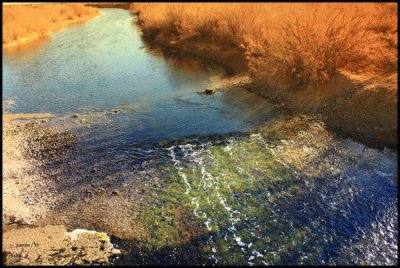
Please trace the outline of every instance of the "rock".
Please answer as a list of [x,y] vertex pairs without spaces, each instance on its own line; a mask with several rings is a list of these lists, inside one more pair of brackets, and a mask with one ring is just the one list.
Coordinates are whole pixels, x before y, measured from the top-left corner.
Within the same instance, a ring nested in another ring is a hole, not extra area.
[[114,248],[111,250],[111,254],[116,255],[117,255],[121,254],[121,250]]
[[3,234],[3,252],[6,256],[2,261],[7,265],[17,265],[21,264],[32,265],[61,265],[84,264],[108,264],[111,256],[121,254],[121,252],[110,243],[110,239],[106,233],[81,229],[76,229],[68,233],[63,225],[49,225],[44,227],[16,229],[13,229]]
[[113,190],[111,194],[113,195],[120,196],[120,195],[119,191],[115,190]]
[[211,88],[209,89],[205,89],[204,93],[208,95],[215,94],[216,90],[215,88]]
[[216,93],[216,89],[214,88],[210,88],[208,89],[197,91],[197,93],[201,94],[205,94],[209,95],[214,94]]
[[74,114],[70,117],[74,118],[78,118],[78,115],[76,114]]
[[119,110],[115,109],[112,110],[108,111],[107,110],[106,114],[115,114],[119,113]]

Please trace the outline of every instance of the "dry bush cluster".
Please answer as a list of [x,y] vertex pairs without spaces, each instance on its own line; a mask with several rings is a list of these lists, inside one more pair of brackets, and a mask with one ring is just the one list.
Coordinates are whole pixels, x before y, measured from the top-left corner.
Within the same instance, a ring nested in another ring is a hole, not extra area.
[[131,10],[139,14],[139,20],[144,30],[157,29],[177,41],[193,36],[199,36],[204,40],[213,42],[224,48],[237,48],[243,50],[249,62],[249,70],[255,72],[275,66],[282,68],[295,79],[302,83],[326,80],[339,69],[345,69],[355,72],[367,72],[390,73],[397,72],[397,4],[393,3],[237,3],[226,4],[222,3],[138,3],[131,5]]
[[32,5],[3,5],[3,44],[4,44],[28,37],[33,34],[44,35],[50,30],[55,27],[60,23],[77,18],[97,13],[97,9],[92,7],[88,7],[82,4],[77,4],[54,4]]

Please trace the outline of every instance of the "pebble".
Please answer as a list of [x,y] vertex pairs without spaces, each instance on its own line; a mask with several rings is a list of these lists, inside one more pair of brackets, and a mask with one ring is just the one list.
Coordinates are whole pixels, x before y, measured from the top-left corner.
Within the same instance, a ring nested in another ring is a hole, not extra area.
[[115,195],[120,196],[120,195],[119,191],[115,190],[113,190],[112,193],[112,195]]

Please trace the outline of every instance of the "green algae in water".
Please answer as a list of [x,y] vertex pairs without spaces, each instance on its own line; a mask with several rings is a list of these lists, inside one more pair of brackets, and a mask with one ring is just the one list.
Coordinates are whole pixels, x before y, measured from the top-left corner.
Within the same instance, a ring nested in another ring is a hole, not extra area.
[[[225,137],[222,142],[210,140],[206,143],[179,143],[161,150],[169,156],[170,162],[158,166],[159,174],[168,174],[161,182],[158,189],[152,193],[138,219],[140,223],[149,228],[149,235],[144,243],[150,252],[162,252],[159,250],[183,249],[191,251],[192,256],[196,255],[207,259],[209,264],[241,265],[308,264],[344,264],[371,263],[371,257],[367,255],[354,257],[357,247],[368,253],[369,245],[374,241],[354,239],[358,234],[351,229],[354,219],[345,215],[352,213],[358,204],[368,204],[368,200],[354,203],[354,198],[369,200],[370,196],[359,192],[357,197],[348,190],[357,191],[360,183],[367,178],[373,184],[379,182],[373,177],[355,176],[354,161],[344,162],[356,156],[364,168],[375,170],[376,166],[371,161],[370,155],[363,158],[349,145],[334,140],[311,121],[311,133],[305,133],[303,129],[284,129],[289,133],[280,140],[264,140],[268,135],[253,134],[245,136]],[[303,171],[303,162],[312,166]],[[343,163],[347,164],[348,173],[344,173]],[[307,172],[312,167],[313,175]],[[331,154],[324,159],[326,153]],[[369,227],[361,227],[368,231]],[[385,262],[377,259],[377,263]]]
[[[261,260],[263,255],[260,251],[266,246],[263,237],[265,227],[268,223],[275,224],[272,219],[273,213],[269,205],[270,196],[280,195],[268,191],[268,186],[290,177],[290,170],[283,166],[274,159],[274,155],[266,149],[264,143],[256,138],[239,140],[231,139],[227,145],[214,145],[210,143],[197,146],[193,145],[182,145],[174,146],[168,149],[174,165],[161,167],[163,173],[170,173],[169,179],[165,180],[161,188],[161,193],[150,198],[144,210],[139,216],[139,222],[148,227],[150,236],[146,241],[149,249],[160,249],[168,247],[178,247],[193,239],[200,237],[209,238],[199,248],[199,254],[208,255],[216,263],[239,264],[247,264],[250,258],[253,262],[262,264]],[[176,219],[183,214],[175,212],[183,210],[186,215],[186,219]],[[186,226],[192,229],[195,225],[198,230],[185,230]],[[181,221],[190,221],[185,226]],[[184,156],[178,158],[178,153]]]

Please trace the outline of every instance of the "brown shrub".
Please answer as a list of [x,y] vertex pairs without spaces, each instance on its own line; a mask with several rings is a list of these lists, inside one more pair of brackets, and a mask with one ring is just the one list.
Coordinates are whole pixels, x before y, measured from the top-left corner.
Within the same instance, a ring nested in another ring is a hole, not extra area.
[[[302,83],[307,82],[328,80],[338,69],[346,67],[351,62],[361,58],[357,45],[363,40],[367,32],[365,23],[365,19],[360,13],[345,13],[344,9],[336,9],[320,11],[320,7],[315,7],[308,16],[301,17],[297,14],[287,22],[281,29],[282,47],[285,53],[278,55],[278,58],[294,78],[300,80]],[[330,17],[326,15],[329,10]]]
[[41,35],[51,30],[52,27],[57,26],[57,24],[68,19],[71,20],[86,13],[87,14],[92,14],[97,13],[97,9],[92,7],[88,7],[81,4],[77,4],[54,4],[32,5],[3,5],[3,44],[6,44],[12,41],[17,41],[22,38],[28,37],[33,34],[37,34]]
[[139,22],[145,30],[152,29],[155,35],[160,32],[164,35],[170,35],[171,39],[181,40],[194,35],[199,35],[202,39],[214,42],[222,49],[234,48],[241,49],[246,55],[250,71],[256,72],[278,66],[286,70],[291,76],[301,84],[326,80],[339,69],[345,69],[355,72],[367,72],[388,73],[397,72],[397,5],[393,3],[284,3],[178,3],[138,3],[131,5],[130,9],[139,14]]

